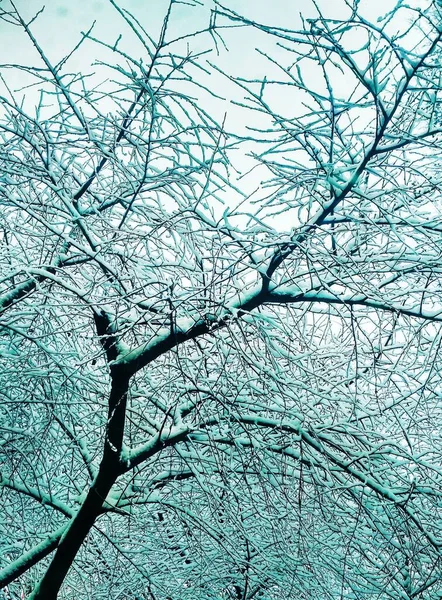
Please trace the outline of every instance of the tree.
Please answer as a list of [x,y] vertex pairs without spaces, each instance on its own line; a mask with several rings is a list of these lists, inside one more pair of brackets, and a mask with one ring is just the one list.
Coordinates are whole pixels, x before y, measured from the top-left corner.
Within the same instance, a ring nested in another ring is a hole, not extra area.
[[[134,15],[110,0],[126,28],[138,40],[144,57],[137,61],[119,42],[99,41],[89,29],[76,48],[94,42],[106,55],[98,66],[106,80],[66,71],[73,54],[54,64],[13,2],[0,14],[4,24],[22,30],[34,46],[39,66],[3,65],[0,171],[1,232],[0,335],[2,501],[0,582],[6,597],[52,598],[233,598],[245,600],[300,598],[438,598],[442,591],[439,573],[442,554],[440,396],[442,321],[440,274],[441,251],[441,14],[437,1],[413,8],[400,2],[376,24],[366,19],[361,2],[343,2],[341,18],[321,12],[292,29],[265,24],[216,3],[207,29],[169,36],[178,1],[171,0],[160,33],[154,38]],[[224,43],[250,33],[260,48],[262,78],[248,78],[223,68]],[[37,84],[41,95],[35,109],[7,86],[10,66],[21,71],[26,85]],[[215,73],[224,78],[227,93],[239,92],[220,119]],[[228,115],[235,110],[246,126],[235,130]],[[220,53],[198,50],[202,40]]]

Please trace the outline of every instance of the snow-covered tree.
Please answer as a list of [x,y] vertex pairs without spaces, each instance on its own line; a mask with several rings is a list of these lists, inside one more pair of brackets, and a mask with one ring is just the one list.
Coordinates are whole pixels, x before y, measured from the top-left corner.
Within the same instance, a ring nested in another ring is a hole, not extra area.
[[[315,15],[283,28],[247,15],[220,4],[170,2],[161,30],[154,32],[116,1],[109,0],[127,33],[116,41],[97,39],[91,27],[70,54],[54,63],[34,34],[35,26],[11,0],[0,6],[2,28],[13,28],[33,43],[33,64],[3,64],[0,133],[0,569],[4,598],[215,599],[433,599],[441,597],[442,519],[442,355],[442,215],[441,14],[437,1],[411,7],[400,1],[383,18],[368,20],[363,2],[319,3]],[[176,12],[209,10],[207,28],[171,33]],[[226,58],[229,45],[250,39],[258,49],[250,72]],[[94,73],[70,71],[71,62],[83,48],[99,53]],[[27,98],[7,82],[18,69]],[[131,53],[123,43],[129,33],[139,46]]]

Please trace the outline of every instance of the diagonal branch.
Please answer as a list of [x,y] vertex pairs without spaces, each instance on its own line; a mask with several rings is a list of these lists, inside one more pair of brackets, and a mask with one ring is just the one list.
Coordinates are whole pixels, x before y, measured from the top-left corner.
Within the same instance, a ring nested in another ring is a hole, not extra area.
[[6,567],[0,571],[0,590],[15,580],[55,550],[59,543],[61,538],[69,525],[64,525],[46,537],[43,541],[11,563]]

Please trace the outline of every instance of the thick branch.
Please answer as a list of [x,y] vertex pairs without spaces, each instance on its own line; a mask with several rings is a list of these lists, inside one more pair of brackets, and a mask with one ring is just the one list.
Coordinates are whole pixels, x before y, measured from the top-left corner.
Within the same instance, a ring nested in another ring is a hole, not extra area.
[[442,321],[442,310],[426,310],[419,304],[418,308],[414,307],[408,307],[392,302],[388,303],[383,301],[369,298],[363,294],[358,295],[338,296],[325,291],[301,292],[297,288],[293,289],[282,289],[265,292],[261,289],[257,289],[252,292],[226,310],[219,317],[211,316],[196,321],[193,325],[189,326],[187,320],[178,321],[171,330],[165,329],[152,340],[125,354],[121,354],[114,362],[115,367],[124,367],[127,373],[131,376],[150,363],[173,348],[187,341],[212,333],[226,326],[234,317],[239,318],[266,304],[293,304],[307,302],[313,302],[349,306],[361,306],[431,321]]
[[[114,369],[112,376],[112,385],[109,400],[109,413],[103,455],[97,476],[80,509],[72,519],[58,546],[55,554],[45,574],[30,596],[30,600],[55,600],[66,576],[78,552],[98,517],[103,512],[103,505],[113,485],[121,472],[120,456],[123,436],[126,405],[129,378],[122,373],[122,369]],[[98,317],[97,327],[99,334],[104,335],[101,329],[105,319],[103,314]],[[106,338],[104,344],[110,343],[107,353],[113,356],[112,335],[110,339]]]
[[355,295],[339,296],[325,291],[300,293],[296,291],[285,290],[281,289],[280,291],[272,291],[269,295],[266,304],[294,304],[303,302],[333,304],[351,307],[356,306],[360,306],[416,318],[436,322],[442,322],[442,307],[438,310],[424,310],[420,302],[417,307],[408,307],[392,302],[388,303],[383,301],[369,298],[363,294]]
[[15,580],[46,557],[57,547],[62,536],[66,530],[67,526],[65,525],[51,534],[47,536],[45,540],[24,554],[0,571],[0,590]]

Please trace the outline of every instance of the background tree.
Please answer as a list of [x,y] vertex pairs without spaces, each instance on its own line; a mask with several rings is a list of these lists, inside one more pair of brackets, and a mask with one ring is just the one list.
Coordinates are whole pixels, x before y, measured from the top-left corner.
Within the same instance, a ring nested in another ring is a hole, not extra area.
[[[441,216],[440,191],[440,14],[437,2],[411,8],[400,3],[376,24],[365,19],[362,3],[342,3],[342,18],[320,12],[293,30],[258,22],[216,3],[206,30],[170,36],[176,2],[170,2],[161,31],[151,35],[137,18],[111,0],[123,23],[142,47],[143,59],[136,59],[118,42],[99,41],[89,29],[76,48],[94,42],[103,50],[103,84],[86,74],[68,73],[71,54],[53,64],[15,3],[2,8],[3,26],[18,27],[32,42],[39,66],[4,64],[0,159],[1,240],[0,327],[2,466],[1,583],[6,597],[53,598],[330,598],[436,598],[440,597],[441,522],[440,299]],[[263,77],[250,79],[223,67],[223,44],[250,31],[257,45]],[[7,75],[12,66],[41,91],[35,110],[8,86]],[[219,123],[215,73],[240,92]],[[237,110],[247,130],[228,117]],[[206,56],[202,41],[220,51]]]

